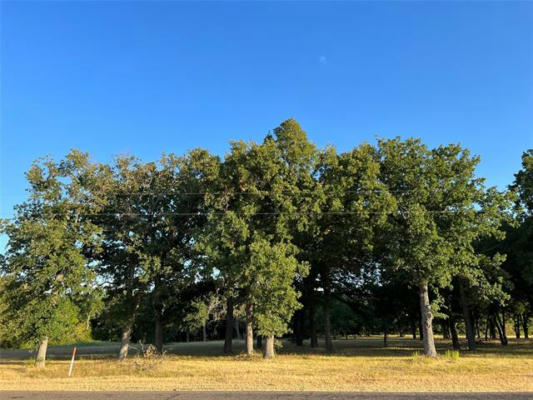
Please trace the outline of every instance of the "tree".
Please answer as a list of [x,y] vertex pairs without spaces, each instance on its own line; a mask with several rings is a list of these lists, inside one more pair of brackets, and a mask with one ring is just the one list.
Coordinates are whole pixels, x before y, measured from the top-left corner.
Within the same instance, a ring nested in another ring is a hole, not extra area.
[[191,286],[202,274],[209,275],[211,271],[201,271],[206,266],[198,261],[194,252],[195,236],[206,220],[206,212],[204,199],[206,190],[215,178],[218,170],[219,159],[203,149],[194,149],[181,158],[171,154],[162,157],[158,164],[150,164],[150,181],[145,194],[141,199],[138,218],[144,240],[141,252],[147,261],[152,289],[151,296],[155,326],[155,346],[158,352],[162,354],[164,318],[167,318],[166,311],[170,309],[180,292]]
[[[515,174],[515,180],[509,189],[517,195],[513,221],[506,221],[504,227],[506,235],[504,240],[494,241],[485,244],[489,255],[498,252],[506,255],[506,261],[501,265],[506,274],[506,282],[511,299],[511,309],[514,315],[517,337],[520,333],[520,324],[525,338],[529,338],[529,322],[533,309],[533,252],[531,244],[533,240],[533,149],[528,149],[522,156],[522,169]],[[498,332],[503,331],[501,324]]]
[[290,253],[294,251],[288,243],[277,243],[273,245],[264,239],[257,239],[251,246],[251,264],[248,272],[256,278],[250,289],[249,299],[254,305],[254,314],[257,322],[258,334],[266,337],[264,353],[264,358],[273,358],[275,353],[274,344],[274,337],[284,335],[288,330],[288,324],[295,310],[302,306],[298,301],[299,294],[293,286],[293,282],[296,277],[306,274],[306,265],[301,263]]
[[[10,347],[15,346],[17,341],[16,332],[17,328],[14,324],[14,321],[10,319],[9,307],[10,305],[10,294],[7,289],[12,285],[11,280],[12,278],[6,275],[0,275],[0,348],[5,347]],[[5,261],[4,258],[0,254],[0,265],[4,265]]]
[[373,146],[364,144],[351,151],[338,155],[331,149],[324,154],[319,178],[326,200],[322,206],[322,211],[318,222],[319,232],[311,240],[314,244],[310,261],[319,278],[319,285],[324,298],[323,302],[326,350],[331,352],[333,348],[331,337],[330,309],[329,304],[336,286],[342,286],[339,282],[355,282],[363,269],[374,269],[378,263],[381,236],[389,214],[395,209],[395,201],[379,178],[380,166],[379,154]]
[[518,192],[518,200],[517,205],[522,212],[523,212],[528,216],[533,216],[533,149],[530,149],[522,154],[522,168],[515,176],[515,182],[510,187]]
[[[305,141],[305,135],[293,120],[288,120],[275,130],[276,138],[268,135],[262,144],[238,142],[232,143],[232,148],[221,167],[218,184],[213,187],[213,194],[209,197],[212,210],[200,248],[208,255],[211,265],[218,270],[227,302],[227,312],[225,351],[230,353],[233,321],[232,311],[236,302],[245,304],[247,327],[246,342],[248,355],[253,354],[253,327],[255,310],[264,310],[267,305],[258,303],[268,299],[258,296],[254,288],[267,272],[263,264],[253,264],[261,258],[258,252],[265,248],[264,243],[269,243],[283,265],[279,265],[277,273],[286,275],[273,275],[277,280],[271,284],[290,285],[276,289],[291,294],[292,281],[299,273],[305,273],[305,268],[291,269],[296,261],[293,257],[297,249],[291,245],[291,224],[306,224],[307,204],[298,194],[306,189],[300,185],[306,172],[296,173],[304,169],[306,149],[311,145]],[[285,319],[265,311],[261,316],[261,333],[269,332],[267,347],[272,343],[275,335],[282,331],[279,321]],[[266,321],[267,315],[277,322],[267,329]],[[284,305],[289,313],[293,312],[291,299]],[[283,257],[279,252],[286,252]]]
[[379,140],[379,150],[382,159],[380,179],[395,197],[398,209],[389,219],[388,265],[394,269],[401,270],[410,283],[418,287],[423,330],[424,351],[427,356],[436,356],[432,322],[435,309],[430,302],[429,287],[439,288],[449,286],[452,278],[476,266],[482,258],[474,248],[475,241],[497,232],[500,221],[496,214],[501,204],[501,197],[494,189],[487,194],[482,180],[475,176],[475,167],[479,161],[479,157],[472,157],[468,151],[457,145],[441,146],[430,150],[418,140],[410,139],[402,142],[399,138],[391,140]]
[[18,341],[39,344],[36,363],[37,367],[44,367],[49,341],[57,340],[68,333],[87,317],[83,312],[94,312],[99,306],[87,304],[99,301],[95,294],[95,275],[89,265],[89,261],[84,255],[84,247],[92,243],[98,232],[97,227],[83,219],[82,215],[90,212],[90,204],[79,180],[85,170],[89,169],[88,155],[73,151],[62,162],[56,163],[51,160],[36,161],[26,175],[30,186],[30,195],[27,201],[17,206],[15,218],[2,224],[2,232],[8,236],[8,246],[2,269],[8,280],[6,291],[9,293],[7,315],[16,329],[15,335]]
[[140,217],[143,205],[143,200],[152,178],[150,168],[131,157],[118,157],[113,166],[100,165],[97,185],[93,185],[93,195],[101,200],[102,207],[100,212],[90,215],[91,221],[100,228],[101,251],[95,251],[92,256],[96,263],[96,270],[103,282],[103,288],[106,294],[107,315],[113,319],[112,323],[119,326],[121,343],[118,356],[119,361],[127,357],[134,321],[140,306],[149,289],[150,279],[150,259],[143,253],[145,234],[145,228]]

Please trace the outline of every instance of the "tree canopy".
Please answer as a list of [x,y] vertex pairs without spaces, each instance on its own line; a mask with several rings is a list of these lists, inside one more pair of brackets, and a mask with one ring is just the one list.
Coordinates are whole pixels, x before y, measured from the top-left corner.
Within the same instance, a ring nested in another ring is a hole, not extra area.
[[318,148],[294,119],[288,119],[258,142],[233,141],[223,159],[199,148],[182,155],[164,154],[159,160],[146,162],[129,155],[118,157],[110,164],[93,162],[87,154],[74,150],[58,162],[44,158],[35,162],[26,174],[29,186],[28,199],[16,207],[14,217],[1,223],[9,242],[1,259],[0,290],[0,345],[39,345],[39,365],[44,365],[47,344],[79,335],[81,327],[98,339],[121,339],[119,359],[127,358],[130,340],[151,341],[160,354],[167,340],[225,338],[224,351],[231,353],[233,336],[240,337],[243,322],[247,355],[254,354],[254,334],[267,359],[275,356],[275,338],[292,335],[299,346],[309,337],[311,346],[318,346],[318,335],[323,335],[326,351],[333,351],[333,336],[343,334],[383,333],[385,346],[389,332],[410,333],[423,339],[425,355],[435,356],[434,330],[452,339],[454,347],[459,346],[457,329],[465,330],[469,350],[475,350],[483,323],[486,334],[506,342],[506,318],[513,318],[516,333],[527,337],[532,307],[533,257],[531,242],[533,235],[533,150],[524,151],[521,168],[507,192],[488,187],[475,171],[480,159],[456,143],[430,148],[418,139],[378,139],[376,144],[364,143],[342,153],[333,146]]

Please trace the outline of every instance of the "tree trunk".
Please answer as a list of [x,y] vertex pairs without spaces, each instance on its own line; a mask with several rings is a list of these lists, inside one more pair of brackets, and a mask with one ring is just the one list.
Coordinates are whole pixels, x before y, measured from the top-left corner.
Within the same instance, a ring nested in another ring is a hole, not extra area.
[[43,368],[45,367],[47,351],[48,343],[48,337],[45,336],[41,341],[38,350],[35,364],[37,368]]
[[202,326],[202,341],[205,342],[207,341],[207,321],[204,321],[204,322]]
[[233,352],[232,346],[233,334],[233,302],[231,298],[228,298],[227,301],[226,324],[225,330],[225,334],[224,353],[228,354]]
[[295,342],[297,346],[303,346],[304,328],[303,324],[304,320],[304,309],[301,309],[295,312],[295,327],[294,332]]
[[454,350],[460,350],[460,345],[457,332],[455,319],[451,316],[450,315],[449,322],[449,328],[452,341],[452,346]]
[[241,340],[242,339],[240,329],[240,325],[239,320],[238,318],[234,318],[234,326],[236,333],[236,338],[237,340]]
[[421,313],[422,319],[424,352],[426,356],[431,357],[436,357],[437,355],[434,340],[432,322],[433,317],[431,309],[431,305],[429,299],[428,287],[427,283],[419,285],[419,292]]
[[522,322],[524,334],[524,337],[526,340],[529,339],[529,333],[528,329],[529,321],[529,316],[528,314],[524,314],[522,317]]
[[331,333],[331,329],[330,310],[328,302],[326,299],[326,303],[324,305],[324,321],[325,341],[325,345],[326,351],[330,353],[333,352],[333,345]]
[[128,354],[131,337],[136,314],[138,309],[140,305],[141,299],[140,293],[138,293],[135,296],[131,290],[130,292],[132,308],[129,312],[129,316],[127,321],[122,328],[121,337],[121,343],[118,355],[118,360],[122,361],[126,359]]
[[388,345],[388,324],[385,320],[383,330],[384,328],[384,334],[383,339],[384,347],[387,347]]
[[520,339],[521,335],[521,318],[520,314],[516,314],[514,320],[514,325],[515,335],[516,339]]
[[123,327],[121,335],[121,341],[120,348],[118,356],[118,360],[121,361],[125,360],[127,358],[131,336],[132,330],[132,324],[130,323]]
[[449,322],[448,324],[446,320],[442,320],[441,325],[443,337],[443,339],[450,339]]
[[506,334],[505,323],[505,319],[503,316],[500,320],[500,318],[497,312],[495,314],[495,324],[497,329],[501,344],[505,347],[508,343],[508,340]]
[[412,336],[413,340],[416,340],[417,338],[417,332],[416,334],[417,329],[416,324],[417,326],[416,321],[412,320],[411,319],[411,324]]
[[506,315],[504,310],[502,313],[502,332],[505,339],[506,345],[508,341],[507,342],[506,325]]
[[463,283],[459,280],[459,285],[460,297],[465,325],[468,347],[468,351],[475,351],[476,349],[475,334],[469,307],[465,293]]
[[253,341],[253,304],[249,303],[247,304],[246,305],[246,352],[248,356],[253,356],[254,352]]
[[155,320],[155,325],[154,342],[156,350],[158,354],[163,354],[163,334],[161,316],[157,311],[154,316]]
[[267,359],[273,359],[275,355],[274,342],[274,335],[270,335],[266,337],[266,342],[264,352],[264,358]]
[[423,330],[423,326],[422,317],[421,314],[418,320],[419,336],[419,340],[423,340],[424,333]]
[[262,349],[263,345],[262,336],[258,335],[257,334],[256,341],[256,346],[258,349]]
[[151,300],[154,322],[154,345],[157,353],[162,355],[163,349],[163,336],[162,321],[163,307],[160,298],[160,289],[162,285],[162,281],[161,276],[155,276],[154,284],[154,288],[152,294]]
[[318,347],[318,340],[316,327],[315,316],[315,309],[313,305],[310,310],[310,316],[309,314],[311,329],[310,336],[310,344],[312,348],[314,348]]
[[494,340],[495,338],[496,340],[496,328],[495,317],[492,315],[490,315],[489,318],[489,327],[490,339]]

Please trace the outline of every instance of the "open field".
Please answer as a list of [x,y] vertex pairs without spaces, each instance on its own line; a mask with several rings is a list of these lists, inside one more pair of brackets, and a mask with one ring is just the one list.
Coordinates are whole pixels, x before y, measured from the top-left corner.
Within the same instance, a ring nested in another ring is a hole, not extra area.
[[2,400],[118,400],[531,400],[531,394],[526,392],[520,393],[515,392],[503,393],[486,392],[466,393],[438,393],[432,392],[416,393],[346,392],[287,392],[235,391],[170,391],[145,392],[139,391],[133,392],[129,391],[115,392],[95,392],[79,391],[73,392],[61,391],[3,391]]
[[[335,341],[336,351],[334,355],[325,355],[322,349],[299,348],[286,342],[274,361],[265,361],[259,356],[249,359],[242,355],[226,356],[221,354],[222,342],[169,344],[165,349],[165,357],[144,358],[132,355],[126,362],[118,363],[112,357],[118,345],[104,343],[80,346],[72,378],[67,377],[69,355],[72,346],[51,347],[46,370],[36,370],[28,358],[29,352],[19,350],[2,350],[0,354],[0,389],[5,390],[184,390],[325,391],[450,392],[467,391],[472,392],[533,391],[533,342],[514,341],[505,349],[495,343],[481,345],[479,351],[473,354],[462,353],[458,359],[442,356],[436,359],[427,359],[416,354],[420,349],[420,342],[402,338],[393,338],[387,348],[382,347],[381,337]],[[438,341],[439,350],[442,354],[450,345],[446,342]],[[237,350],[243,344],[238,342]]]

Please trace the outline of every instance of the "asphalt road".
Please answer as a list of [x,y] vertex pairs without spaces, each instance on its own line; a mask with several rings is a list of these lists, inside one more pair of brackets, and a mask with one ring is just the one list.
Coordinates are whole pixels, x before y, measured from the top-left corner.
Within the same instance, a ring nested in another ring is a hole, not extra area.
[[229,392],[225,391],[215,392],[45,392],[23,391],[0,391],[0,400],[97,400],[406,400],[410,399],[419,400],[509,400],[533,400],[533,393],[343,393],[321,392]]

